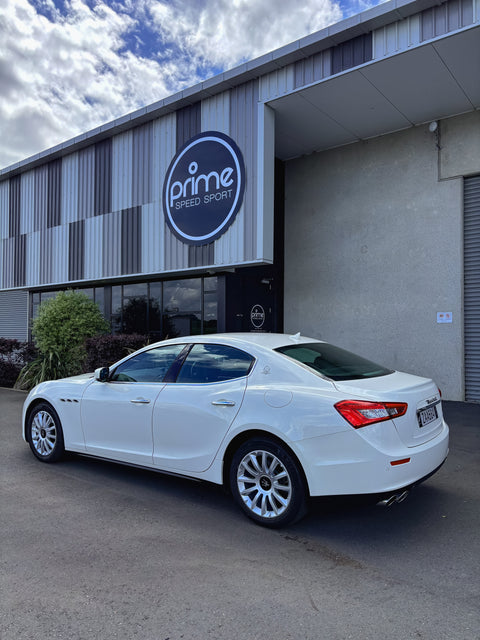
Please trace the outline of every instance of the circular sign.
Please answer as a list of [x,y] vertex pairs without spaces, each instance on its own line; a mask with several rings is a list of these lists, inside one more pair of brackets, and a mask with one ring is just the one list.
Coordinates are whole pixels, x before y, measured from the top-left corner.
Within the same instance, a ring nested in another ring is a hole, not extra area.
[[260,329],[263,325],[265,321],[265,311],[263,307],[259,304],[255,304],[252,308],[250,314],[251,323],[256,329]]
[[223,133],[211,131],[199,134],[191,139],[177,152],[168,169],[163,186],[163,207],[166,220],[174,234],[185,243],[195,245],[207,244],[221,236],[232,223],[242,204],[245,187],[245,172],[243,158],[240,150],[234,141]]

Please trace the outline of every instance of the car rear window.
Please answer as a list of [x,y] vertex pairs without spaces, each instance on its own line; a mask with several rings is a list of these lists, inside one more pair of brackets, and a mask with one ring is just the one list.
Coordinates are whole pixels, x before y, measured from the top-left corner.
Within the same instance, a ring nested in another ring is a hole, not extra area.
[[393,373],[393,371],[348,351],[327,343],[304,343],[277,348],[276,351],[281,353],[313,369],[331,380],[340,381],[378,377]]

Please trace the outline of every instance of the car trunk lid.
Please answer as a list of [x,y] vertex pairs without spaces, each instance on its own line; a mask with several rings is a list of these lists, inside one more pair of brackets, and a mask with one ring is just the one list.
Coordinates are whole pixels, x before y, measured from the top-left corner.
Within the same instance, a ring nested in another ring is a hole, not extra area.
[[350,398],[381,402],[402,402],[408,404],[407,412],[403,416],[392,419],[397,432],[403,443],[408,447],[414,447],[422,444],[435,437],[442,429],[443,417],[440,393],[438,388],[432,380],[399,372],[394,372],[391,374],[373,378],[333,382],[337,389]]

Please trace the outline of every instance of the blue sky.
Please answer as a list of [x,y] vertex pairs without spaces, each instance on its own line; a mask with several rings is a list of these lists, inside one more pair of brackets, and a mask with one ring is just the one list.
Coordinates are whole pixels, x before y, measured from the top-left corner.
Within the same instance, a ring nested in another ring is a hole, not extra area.
[[182,89],[378,4],[379,0],[302,0],[225,0],[0,0],[0,169],[127,113],[161,99]]

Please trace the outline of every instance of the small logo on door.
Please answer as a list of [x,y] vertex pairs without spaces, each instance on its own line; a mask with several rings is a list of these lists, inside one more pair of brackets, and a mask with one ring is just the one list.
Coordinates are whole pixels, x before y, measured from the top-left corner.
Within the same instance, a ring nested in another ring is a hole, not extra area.
[[255,304],[252,308],[250,313],[250,317],[251,323],[255,329],[260,329],[263,327],[265,320],[265,311],[263,307],[259,304]]

